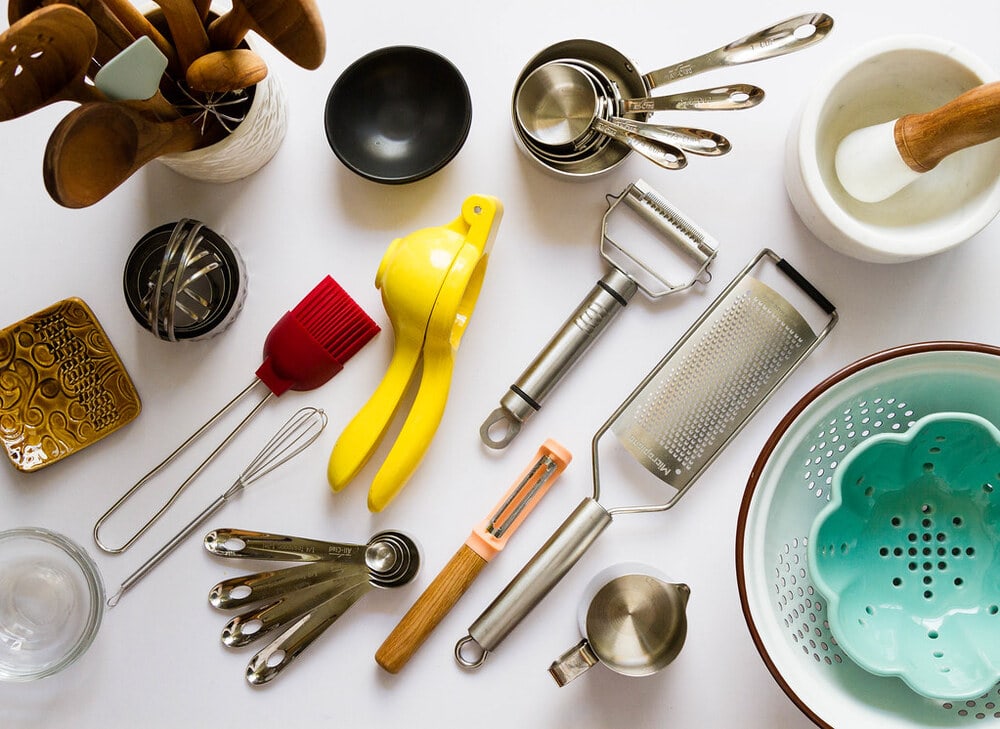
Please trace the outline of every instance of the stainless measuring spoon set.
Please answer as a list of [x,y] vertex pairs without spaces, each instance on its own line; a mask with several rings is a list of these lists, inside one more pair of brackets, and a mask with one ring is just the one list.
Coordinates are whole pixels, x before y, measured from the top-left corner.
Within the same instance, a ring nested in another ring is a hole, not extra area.
[[294,563],[283,568],[263,571],[224,580],[210,590],[209,603],[219,610],[244,610],[229,621],[222,631],[221,640],[227,647],[242,647],[270,635],[277,635],[252,657],[246,669],[246,679],[252,686],[271,682],[303,651],[355,603],[373,588],[393,588],[409,583],[419,571],[420,559],[418,547],[410,537],[398,531],[380,531],[364,544],[336,543],[306,538],[235,529],[216,529],[204,538],[205,550],[219,557]]

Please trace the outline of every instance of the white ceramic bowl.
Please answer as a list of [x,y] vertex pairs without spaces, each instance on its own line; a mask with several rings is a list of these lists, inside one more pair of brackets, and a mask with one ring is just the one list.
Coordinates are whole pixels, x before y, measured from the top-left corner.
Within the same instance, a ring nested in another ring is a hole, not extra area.
[[1000,211],[1000,139],[955,153],[897,194],[879,203],[863,203],[851,197],[841,185],[834,169],[835,152],[842,139],[854,130],[938,107],[968,89],[996,78],[996,72],[980,59],[954,43],[927,36],[906,35],[884,38],[858,49],[819,84],[804,105],[787,138],[785,162],[785,185],[796,211],[813,234],[834,249],[861,260],[884,263],[912,260],[944,251],[968,239],[987,226]]

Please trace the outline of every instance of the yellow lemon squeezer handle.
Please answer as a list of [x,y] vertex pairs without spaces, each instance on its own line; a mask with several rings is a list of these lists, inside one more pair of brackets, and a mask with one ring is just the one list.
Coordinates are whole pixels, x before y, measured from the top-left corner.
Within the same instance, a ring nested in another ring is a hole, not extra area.
[[412,407],[369,491],[368,504],[371,511],[381,511],[405,484],[419,464],[440,423],[448,396],[455,354],[475,306],[482,285],[488,258],[503,209],[498,199],[475,194],[464,201],[461,215],[447,226],[425,229],[393,242],[382,261],[376,283],[383,291],[383,299],[395,333],[395,349],[386,375],[368,402],[342,432],[329,459],[328,477],[333,490],[340,490],[364,467],[387,430],[420,362],[424,365]]

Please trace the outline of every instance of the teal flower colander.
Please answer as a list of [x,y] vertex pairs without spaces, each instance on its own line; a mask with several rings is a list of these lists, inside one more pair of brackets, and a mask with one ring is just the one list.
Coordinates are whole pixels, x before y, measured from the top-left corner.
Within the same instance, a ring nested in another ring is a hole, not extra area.
[[1000,431],[986,419],[973,414],[946,412],[924,416],[904,432],[871,436],[842,460],[833,477],[831,500],[813,524],[808,543],[808,566],[817,590],[827,599],[830,628],[844,652],[859,666],[879,675],[896,675],[921,695],[947,700],[970,699],[985,693],[1000,679],[1000,560],[996,559],[1000,521]]
[[[930,414],[964,412],[1000,426],[1000,347],[976,342],[916,342],[875,353],[836,371],[805,394],[780,421],[764,445],[750,473],[739,512],[735,550],[739,598],[751,639],[776,683],[808,718],[820,727],[876,727],[884,729],[1000,727],[1000,682],[969,698],[933,698],[916,692],[897,676],[878,675],[858,664],[842,645],[834,628],[833,607],[820,588],[808,557],[811,527],[831,502],[834,478],[856,450],[882,434],[906,434]],[[932,559],[932,601],[943,602],[949,593],[972,587],[977,573],[964,573],[964,588],[946,582],[944,576],[971,563],[969,555],[952,555],[959,542],[948,543],[947,568],[943,573]],[[923,559],[911,573],[907,554],[884,559],[902,569],[902,578],[924,579]],[[901,531],[908,551],[910,531],[916,533],[922,558],[924,526]],[[979,549],[974,552],[976,564],[984,566],[991,557]],[[929,529],[936,559],[938,528]],[[955,525],[949,525],[945,535],[957,540]],[[937,662],[930,647],[924,655],[928,663]],[[985,648],[989,638],[984,634],[975,647]],[[991,602],[979,604],[989,618]]]

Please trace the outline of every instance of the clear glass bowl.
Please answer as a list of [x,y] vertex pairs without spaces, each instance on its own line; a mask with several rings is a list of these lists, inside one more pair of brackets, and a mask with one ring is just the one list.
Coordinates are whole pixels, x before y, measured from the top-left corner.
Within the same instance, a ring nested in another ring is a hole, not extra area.
[[0,532],[0,680],[29,681],[54,674],[72,663],[88,649],[97,633],[103,616],[105,590],[96,565],[83,549],[62,535],[40,528],[18,528]]

